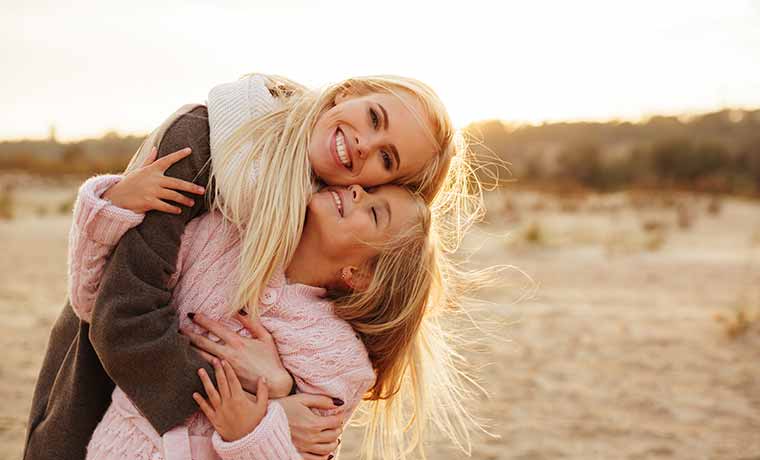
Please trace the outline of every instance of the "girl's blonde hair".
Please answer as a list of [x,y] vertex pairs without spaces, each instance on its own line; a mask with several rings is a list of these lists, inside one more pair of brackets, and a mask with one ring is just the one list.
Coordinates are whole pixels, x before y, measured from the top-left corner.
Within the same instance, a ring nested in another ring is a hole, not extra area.
[[[233,135],[212,154],[211,180],[214,197],[213,204],[240,233],[242,244],[239,268],[239,288],[230,306],[231,312],[246,306],[255,311],[258,297],[276,268],[288,265],[301,237],[306,209],[315,181],[307,154],[313,129],[319,116],[333,105],[336,96],[342,92],[359,95],[375,92],[395,94],[405,91],[417,97],[426,113],[416,114],[437,150],[424,168],[412,176],[400,178],[398,183],[421,195],[430,206],[447,183],[447,171],[455,154],[454,127],[440,99],[428,86],[414,79],[394,76],[380,76],[352,78],[316,92],[282,77],[267,74],[270,92],[280,101],[278,108],[239,127]],[[251,153],[240,158],[239,149],[245,145]]]
[[[400,459],[414,452],[423,457],[422,443],[428,423],[432,422],[464,450],[469,449],[469,430],[472,420],[462,403],[467,376],[460,371],[451,341],[457,336],[444,328],[441,313],[457,309],[459,275],[446,254],[456,249],[465,231],[482,213],[480,186],[472,171],[469,153],[438,96],[426,85],[414,79],[392,76],[353,78],[316,92],[282,77],[268,75],[269,90],[280,102],[277,109],[242,126],[212,156],[211,186],[214,196],[213,205],[239,232],[242,244],[239,268],[240,285],[229,310],[234,311],[247,305],[253,312],[261,291],[277,267],[287,266],[301,237],[307,204],[315,183],[307,155],[311,133],[319,115],[330,108],[340,91],[360,95],[375,92],[398,94],[403,90],[417,97],[426,113],[415,113],[437,150],[422,170],[411,176],[398,179],[397,184],[405,186],[418,198],[420,221],[382,247],[379,256],[370,263],[373,276],[367,291],[337,297],[335,311],[361,334],[378,377],[367,397],[365,453],[371,459],[379,450],[384,458]],[[240,158],[237,150],[247,144],[250,154]]]
[[[430,87],[414,79],[392,76],[353,78],[316,92],[282,77],[269,76],[270,92],[282,102],[278,109],[239,128],[229,141],[213,154],[212,178],[215,197],[213,205],[241,232],[240,287],[230,309],[234,311],[245,305],[255,308],[260,292],[278,266],[287,266],[300,239],[308,202],[315,182],[307,155],[310,137],[319,116],[333,105],[336,95],[343,92],[361,95],[376,92],[395,94],[405,91],[417,97],[426,113],[415,113],[437,150],[421,172],[397,180],[419,198],[420,222],[385,245],[372,265],[372,279],[368,290],[338,299],[336,311],[362,335],[376,371],[378,380],[367,396],[369,408],[364,450],[370,459],[378,449],[384,458],[400,459],[413,452],[423,456],[422,441],[430,419],[464,450],[469,444],[469,416],[462,404],[465,377],[456,366],[456,356],[450,342],[453,336],[443,328],[439,312],[455,307],[457,296],[454,290],[454,270],[446,254],[456,248],[465,230],[480,214],[480,190],[467,151],[440,99]],[[242,159],[235,157],[237,150],[249,141],[251,154]],[[258,168],[257,181],[250,180]]]
[[451,343],[455,336],[441,322],[441,314],[458,309],[456,269],[442,249],[430,210],[419,197],[419,221],[380,248],[380,253],[367,268],[372,275],[368,289],[334,298],[336,314],[348,322],[360,333],[376,373],[376,381],[366,396],[364,415],[360,422],[365,428],[363,456],[372,460],[378,452],[381,458],[402,459],[409,455],[424,457],[423,442],[429,425],[434,424],[463,450],[470,451],[469,427],[477,425],[463,405],[468,378],[459,368],[457,354]]

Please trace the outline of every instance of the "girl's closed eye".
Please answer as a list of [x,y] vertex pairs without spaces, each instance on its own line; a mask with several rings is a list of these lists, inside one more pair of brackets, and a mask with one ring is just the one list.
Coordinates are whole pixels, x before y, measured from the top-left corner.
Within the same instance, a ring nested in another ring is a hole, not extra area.
[[375,207],[371,207],[371,211],[373,218],[373,220],[376,226],[378,224],[377,213]]

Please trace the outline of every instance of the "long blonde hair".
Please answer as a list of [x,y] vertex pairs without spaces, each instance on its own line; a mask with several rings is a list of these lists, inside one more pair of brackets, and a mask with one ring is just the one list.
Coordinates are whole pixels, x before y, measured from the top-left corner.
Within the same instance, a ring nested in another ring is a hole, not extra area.
[[348,322],[361,335],[376,374],[376,381],[366,396],[364,415],[359,422],[365,429],[363,456],[372,460],[378,452],[383,459],[402,459],[409,455],[424,457],[423,443],[429,425],[434,424],[462,450],[470,451],[470,428],[477,425],[464,406],[465,394],[470,380],[460,367],[459,356],[453,346],[457,334],[445,326],[444,315],[459,311],[463,276],[446,252],[446,245],[439,239],[436,218],[418,195],[418,221],[381,246],[379,254],[365,268],[372,277],[367,290],[332,296],[336,314]]
[[[362,335],[378,376],[367,397],[365,453],[370,459],[378,449],[384,458],[400,459],[415,452],[423,457],[422,443],[430,420],[463,450],[469,450],[469,427],[474,423],[462,403],[467,376],[460,370],[452,342],[457,336],[445,327],[442,314],[457,310],[460,281],[466,278],[459,273],[447,254],[455,251],[467,228],[482,215],[482,198],[468,149],[456,132],[446,110],[434,91],[418,80],[392,76],[353,78],[317,92],[282,77],[268,75],[269,90],[280,102],[277,109],[242,126],[213,155],[210,183],[214,196],[213,205],[240,234],[242,245],[239,267],[239,289],[229,309],[234,311],[246,305],[255,310],[258,296],[277,266],[286,267],[299,241],[313,181],[307,148],[317,117],[332,105],[340,91],[392,93],[404,90],[416,96],[427,113],[419,114],[438,150],[421,171],[396,181],[418,196],[420,221],[382,247],[380,255],[371,263],[373,278],[365,292],[348,294],[336,300],[336,312]],[[236,157],[236,150],[250,141],[250,154],[242,158]],[[141,154],[148,155],[149,145]]]
[[[432,204],[447,180],[447,172],[455,153],[453,124],[438,96],[426,85],[414,79],[394,76],[380,76],[352,78],[316,92],[283,77],[267,75],[270,92],[280,100],[280,106],[270,113],[252,120],[237,129],[235,133],[212,154],[211,180],[214,196],[213,204],[240,233],[242,244],[239,268],[239,288],[229,307],[231,312],[246,306],[255,311],[258,297],[275,270],[288,265],[301,237],[306,209],[315,179],[308,158],[308,147],[313,129],[319,116],[333,105],[336,96],[341,92],[351,92],[358,95],[374,92],[396,93],[405,91],[417,97],[427,113],[416,115],[427,119],[422,125],[431,128],[428,133],[438,150],[422,170],[409,177],[400,178],[398,182],[423,196],[427,204]],[[244,145],[250,145],[250,154],[241,159],[237,152]]]

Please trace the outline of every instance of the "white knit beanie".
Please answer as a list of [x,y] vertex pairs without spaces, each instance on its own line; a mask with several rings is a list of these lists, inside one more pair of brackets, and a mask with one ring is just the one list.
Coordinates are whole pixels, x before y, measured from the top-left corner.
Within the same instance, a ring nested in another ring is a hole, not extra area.
[[[216,152],[236,131],[240,127],[249,121],[272,111],[278,106],[278,102],[270,93],[267,84],[269,82],[266,76],[259,74],[253,74],[236,81],[215,86],[209,93],[207,102],[210,133],[210,147],[212,162]],[[239,147],[237,155],[241,158],[249,153],[252,146],[252,141],[247,141]],[[224,177],[219,177],[219,181],[223,181]]]

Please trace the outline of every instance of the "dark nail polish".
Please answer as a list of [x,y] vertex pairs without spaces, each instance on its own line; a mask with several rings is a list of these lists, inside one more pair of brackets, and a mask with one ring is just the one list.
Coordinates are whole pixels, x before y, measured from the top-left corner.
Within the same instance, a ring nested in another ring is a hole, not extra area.
[[327,460],[332,460],[334,457],[332,454],[328,456]]
[[340,445],[341,441],[341,438],[338,438],[337,440],[337,444]]
[[192,320],[194,319],[195,315],[195,313],[187,313],[187,317],[191,319]]
[[336,398],[332,398],[332,399],[334,405],[339,407],[343,405],[344,403],[345,402],[340,399]]
[[247,316],[248,313],[246,312],[244,308],[242,308],[237,312],[242,316]]

